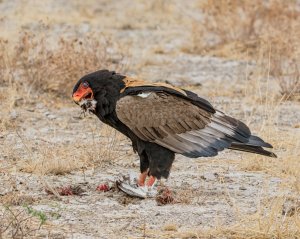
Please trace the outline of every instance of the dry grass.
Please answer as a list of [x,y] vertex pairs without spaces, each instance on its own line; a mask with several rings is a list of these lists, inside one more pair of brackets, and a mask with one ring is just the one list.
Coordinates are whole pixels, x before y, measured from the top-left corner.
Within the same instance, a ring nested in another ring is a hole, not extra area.
[[[255,133],[273,145],[275,153],[277,154],[278,158],[267,158],[256,155],[247,155],[242,162],[239,162],[243,170],[256,171],[264,171],[271,175],[286,179],[290,188],[299,192],[298,188],[300,187],[299,183],[300,175],[299,167],[300,149],[300,134],[295,133],[287,127],[280,126],[280,122],[282,115],[288,113],[285,106],[289,104],[285,96],[278,97],[276,88],[270,77],[271,65],[269,64],[265,67],[257,67],[254,73],[250,76],[246,76],[251,87],[245,84],[241,90],[243,96],[239,100],[243,105],[250,106],[250,112],[244,114],[245,122],[249,125],[251,129],[255,129]],[[261,59],[258,64],[262,66],[263,59]],[[260,119],[261,120],[257,121],[257,116],[259,115]]]
[[11,67],[12,64],[11,59],[7,51],[8,42],[0,39],[0,99],[1,103],[0,122],[0,132],[10,127],[14,126],[14,120],[11,114],[19,99],[20,99],[19,94],[19,89],[20,87],[18,83],[14,81],[13,70]]
[[[37,37],[29,33],[22,33],[17,43],[18,47],[8,52],[9,46],[9,41],[0,41],[0,74],[1,78],[0,95],[1,104],[0,133],[5,135],[12,134],[16,135],[15,146],[10,146],[11,142],[5,142],[1,147],[1,156],[5,156],[10,165],[15,165],[20,171],[42,175],[48,174],[61,175],[76,170],[84,170],[88,167],[102,167],[104,162],[113,162],[120,157],[118,149],[121,142],[120,137],[114,130],[103,127],[98,132],[92,128],[90,120],[83,120],[93,132],[93,142],[72,144],[64,143],[54,143],[48,140],[38,141],[24,136],[19,128],[23,121],[20,115],[20,108],[27,107],[34,107],[38,101],[58,100],[64,105],[71,93],[73,85],[83,74],[98,69],[110,67],[117,70],[123,68],[119,61],[124,57],[120,54],[106,54],[111,45],[107,40],[91,35],[86,35],[83,39],[67,38],[61,38],[52,44],[46,35]],[[49,49],[49,45],[56,46]],[[29,117],[34,117],[35,112]],[[59,126],[64,127],[67,123]]]
[[202,23],[194,22],[192,33],[192,47],[188,50],[194,53],[209,54],[234,59],[250,59],[257,62],[262,56],[264,60],[263,67],[270,61],[270,75],[277,79],[281,88],[281,94],[288,98],[295,98],[299,99],[300,91],[300,74],[299,70],[300,54],[300,46],[299,42],[300,34],[300,12],[297,6],[297,1],[286,1],[274,0],[262,1],[258,0],[252,1],[226,0],[217,1],[209,0],[199,2],[200,10],[205,14]]
[[[240,118],[247,123],[254,132],[272,144],[279,158],[275,159],[264,158],[254,155],[246,155],[242,162],[237,162],[243,170],[256,171],[264,171],[271,175],[278,176],[288,181],[287,185],[298,192],[300,177],[299,165],[300,149],[300,135],[280,126],[281,115],[287,113],[283,104],[287,104],[287,99],[298,99],[300,90],[299,72],[300,52],[299,38],[300,34],[300,13],[297,9],[295,0],[284,2],[275,0],[265,1],[246,1],[224,0],[218,2],[207,0],[200,3],[200,7],[205,14],[203,24],[195,26],[193,33],[194,39],[194,52],[209,54],[223,57],[255,62],[255,67],[246,67],[243,78],[245,84],[235,83],[234,90],[231,84],[228,90],[225,85],[214,86],[210,93],[211,97],[220,96],[226,96],[239,102],[239,112],[244,111],[243,106],[247,106],[244,113]],[[223,109],[228,112],[232,109]],[[257,116],[261,117],[259,122]]]
[[[35,96],[37,92],[55,93],[56,96],[69,97],[75,82],[85,74],[96,70],[105,68],[119,70],[124,70],[124,66],[121,62],[123,58],[122,52],[118,49],[107,39],[102,36],[87,34],[82,37],[61,37],[57,39],[51,37],[51,33],[45,25],[43,35],[37,36],[30,32],[25,32],[21,33],[14,49],[7,54],[7,51],[2,51],[3,56],[0,56],[1,63],[0,68],[2,71],[1,78],[6,82],[10,82],[19,83],[25,91],[28,97]],[[2,46],[8,48],[8,42],[2,41]],[[113,48],[114,52],[107,52],[112,50]]]
[[19,209],[13,208],[6,205],[0,205],[0,238],[33,238],[39,235],[41,228],[45,223],[47,219],[46,215],[42,212],[27,206]]
[[2,196],[0,196],[0,203],[2,203],[4,205],[14,206],[27,205],[32,204],[35,200],[32,196],[26,195],[21,194],[15,191],[12,191]]
[[[294,206],[291,214],[284,211],[284,205],[288,200],[284,197],[277,197],[265,203],[263,201],[255,214],[250,215],[246,215],[242,213],[235,215],[237,222],[229,226],[216,222],[216,226],[213,228],[204,227],[191,230],[181,230],[176,224],[165,224],[160,231],[156,230],[146,230],[146,236],[153,238],[159,236],[159,238],[202,238],[200,239],[209,238],[215,238],[252,239],[279,239],[298,238],[300,234],[300,206],[299,201],[293,204]],[[243,210],[237,208],[236,211],[238,212]]]
[[112,43],[106,38],[91,34],[87,34],[82,37],[66,37],[54,38],[47,26],[42,25],[44,30],[42,35],[37,36],[30,32],[21,32],[16,43],[12,45],[8,40],[0,39],[0,98],[2,105],[0,115],[0,130],[15,128],[18,124],[15,119],[15,107],[34,104],[42,98],[48,100],[60,100],[69,98],[76,81],[86,73],[105,68],[123,71],[125,67],[122,61],[124,57],[123,53],[117,45]]
[[[124,66],[121,62],[124,56],[118,46],[102,36],[87,34],[82,37],[63,37],[55,38],[47,26],[42,25],[43,35],[36,36],[31,32],[22,32],[14,47],[6,40],[0,39],[0,99],[2,103],[0,115],[0,131],[6,134],[13,133],[19,138],[19,144],[15,148],[22,147],[12,151],[10,146],[2,148],[13,164],[17,160],[20,171],[42,174],[64,174],[90,165],[99,166],[101,161],[109,160],[117,158],[116,149],[118,142],[118,136],[106,127],[102,128],[100,134],[93,135],[99,137],[93,141],[93,145],[77,145],[55,144],[46,141],[38,143],[23,136],[18,129],[22,121],[20,114],[20,108],[33,107],[39,102],[51,102],[51,106],[65,105],[70,96],[75,82],[86,73],[105,68],[124,71]],[[111,135],[101,140],[102,147],[95,147],[102,134]],[[78,149],[74,154],[74,148]],[[20,149],[23,153],[19,154]]]
[[[119,53],[114,59],[112,54],[108,54],[108,50],[111,44],[106,38],[95,35],[88,34],[83,37],[74,38],[61,38],[56,41],[58,42],[53,43],[48,39],[47,35],[41,38],[37,38],[33,34],[25,33],[20,37],[20,47],[16,49],[16,64],[21,65],[21,70],[25,79],[27,79],[28,94],[30,95],[36,91],[37,89],[46,92],[53,92],[60,96],[69,96],[76,81],[85,74],[100,69],[107,68],[121,70],[121,66],[120,62],[124,57]],[[54,46],[52,45],[57,44],[56,49],[49,48],[49,45]]]
[[[98,132],[92,132],[93,142],[74,143],[70,144],[66,143],[53,143],[49,141],[42,141],[38,143],[25,137],[18,133],[19,140],[15,149],[8,148],[4,152],[7,156],[7,160],[11,162],[12,165],[17,165],[17,169],[23,172],[41,175],[49,174],[56,175],[63,175],[71,172],[75,170],[84,170],[87,168],[93,168],[104,167],[106,163],[111,164],[125,158],[123,157],[128,154],[125,148],[124,154],[120,151],[121,145],[124,147],[124,143],[128,141],[113,129],[103,125]],[[21,155],[20,152],[24,152]]]
[[[268,201],[261,200],[259,210],[253,215],[238,214],[239,222],[231,226],[221,225],[211,229],[205,228],[199,231],[176,233],[178,234],[165,235],[165,237],[184,238],[234,238],[238,239],[249,238],[258,238],[262,239],[277,238],[298,238],[300,234],[300,207],[299,203],[300,173],[299,166],[300,150],[300,134],[286,126],[282,126],[280,122],[283,114],[289,114],[284,105],[289,105],[287,99],[293,95],[293,99],[297,98],[295,94],[298,82],[294,82],[288,90],[288,94],[278,95],[277,87],[272,77],[277,77],[281,75],[272,68],[271,49],[258,49],[258,54],[254,71],[250,74],[246,71],[246,85],[236,84],[235,88],[236,92],[224,91],[224,86],[217,87],[209,94],[220,96],[224,95],[239,102],[239,112],[243,111],[244,106],[248,106],[241,118],[247,123],[254,132],[273,145],[275,153],[278,155],[278,159],[262,157],[257,155],[244,155],[242,159],[233,162],[244,171],[259,171],[264,172],[268,175],[278,177],[282,180],[278,189],[278,197],[272,199]],[[281,91],[289,80],[285,82],[279,81]],[[269,58],[264,57],[268,53]],[[263,45],[256,47],[267,47]],[[237,208],[236,211],[243,211]],[[233,109],[228,109],[224,111],[229,111]],[[290,190],[291,194],[286,193]],[[297,124],[293,127],[297,128]],[[267,187],[264,191],[268,191]]]
[[4,132],[5,130],[10,128],[15,127],[15,111],[14,109],[17,103],[19,96],[16,87],[12,84],[7,88],[1,88],[0,86],[0,101],[3,103],[1,104],[2,108],[0,114],[0,132]]

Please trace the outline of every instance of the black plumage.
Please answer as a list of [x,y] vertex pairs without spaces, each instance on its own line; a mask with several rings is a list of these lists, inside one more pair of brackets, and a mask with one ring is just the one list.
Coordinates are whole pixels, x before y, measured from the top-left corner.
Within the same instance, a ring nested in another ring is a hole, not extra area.
[[159,178],[168,177],[176,152],[193,158],[214,156],[226,148],[259,154],[271,157],[277,157],[274,153],[267,151],[262,147],[271,148],[272,146],[256,136],[252,135],[248,127],[243,123],[215,109],[209,102],[190,91],[180,89],[165,83],[151,83],[121,75],[111,71],[102,70],[87,75],[80,79],[73,89],[73,98],[76,103],[94,101],[96,106],[90,109],[101,121],[109,125],[125,135],[131,140],[134,151],[138,153],[141,162],[140,167],[142,173],[146,172],[150,175]]

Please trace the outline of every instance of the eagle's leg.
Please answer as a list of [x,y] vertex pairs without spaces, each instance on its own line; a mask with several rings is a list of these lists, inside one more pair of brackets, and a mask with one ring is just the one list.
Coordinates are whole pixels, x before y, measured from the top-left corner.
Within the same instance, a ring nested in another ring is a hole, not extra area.
[[145,185],[145,181],[147,177],[148,173],[148,171],[146,171],[144,172],[139,175],[138,182],[137,182],[139,186],[144,186]]
[[[147,158],[149,162],[149,173],[150,177],[152,176],[159,180],[162,178],[166,178],[167,179],[169,175],[171,167],[175,158],[175,153],[168,149],[156,144],[151,143],[148,143],[146,150]],[[154,183],[152,180],[152,184]]]
[[[142,150],[138,150],[140,158],[140,170],[141,174],[133,180],[127,180],[119,182],[118,187],[124,192],[129,195],[138,197],[142,198],[153,197],[157,195],[157,191],[156,182],[160,183],[161,178],[168,178],[171,167],[174,160],[175,156],[174,152],[156,144],[147,142],[143,142],[142,146],[143,146]],[[149,177],[147,181],[147,176]]]
[[156,177],[152,176],[150,176],[146,184],[147,187],[152,187],[156,181]]

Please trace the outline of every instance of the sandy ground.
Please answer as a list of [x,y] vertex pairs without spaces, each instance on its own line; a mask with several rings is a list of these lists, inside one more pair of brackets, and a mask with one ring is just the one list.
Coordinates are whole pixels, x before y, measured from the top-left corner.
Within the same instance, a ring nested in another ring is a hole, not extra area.
[[[33,154],[40,154],[42,146],[47,146],[48,150],[58,147],[66,148],[69,152],[64,155],[52,151],[52,156],[64,160],[71,155],[83,150],[99,153],[105,136],[100,133],[103,126],[94,116],[81,117],[79,108],[70,101],[58,104],[41,99],[33,98],[31,103],[10,112],[10,117],[18,126],[17,130],[0,131],[0,196],[8,195],[13,192],[24,198],[25,205],[29,201],[33,208],[47,214],[47,223],[29,237],[72,238],[200,238],[198,231],[224,226],[229,226],[243,221],[246,216],[256,214],[266,204],[278,196],[298,197],[289,187],[284,187],[285,180],[263,170],[247,170],[247,165],[242,164],[251,157],[255,160],[264,160],[259,156],[255,157],[231,151],[222,152],[216,158],[198,159],[190,159],[177,155],[170,178],[166,183],[176,194],[177,203],[159,207],[154,199],[142,199],[131,198],[116,190],[105,192],[96,191],[96,187],[102,183],[115,181],[119,176],[138,171],[139,167],[138,157],[132,153],[130,142],[123,138],[116,152],[108,160],[60,175],[29,173],[20,170],[23,161],[30,160]],[[266,105],[253,105],[250,98],[243,99],[243,94],[238,92],[248,84],[251,92],[252,86],[245,77],[255,68],[255,63],[231,60],[185,53],[182,49],[190,43],[190,20],[201,18],[201,15],[195,13],[195,1],[184,2],[173,0],[169,7],[166,1],[160,1],[156,4],[142,2],[120,1],[26,1],[15,1],[0,1],[0,19],[1,37],[8,38],[13,42],[15,37],[21,29],[33,31],[37,34],[43,34],[43,29],[39,25],[40,19],[49,25],[53,35],[52,41],[62,35],[77,35],[93,32],[107,36],[124,49],[128,54],[124,61],[128,74],[153,81],[166,80],[174,84],[188,87],[209,100],[218,108],[248,123],[255,132],[261,132],[261,123],[265,116]],[[294,126],[300,122],[300,102],[288,102],[279,106],[277,110],[282,115],[275,120],[279,132],[294,132],[296,139],[299,140],[300,129]],[[81,196],[56,196],[47,194],[45,188],[53,188],[68,185],[78,185],[85,191]],[[20,205],[13,207],[21,210],[25,206]],[[268,139],[272,144],[272,135],[268,134]],[[274,151],[281,155],[280,148]],[[225,92],[236,92],[232,96]],[[276,92],[277,86],[272,87]]]
[[[94,169],[86,169],[59,176],[48,175],[38,176],[32,174],[17,172],[5,173],[5,155],[1,161],[3,169],[1,173],[1,196],[13,191],[20,195],[32,197],[34,208],[49,214],[49,223],[46,227],[50,232],[44,231],[41,235],[49,235],[54,238],[142,238],[145,234],[147,238],[156,238],[156,230],[162,236],[169,231],[164,232],[164,227],[168,225],[175,225],[176,234],[179,238],[187,232],[192,236],[195,229],[213,227],[217,224],[228,225],[243,219],[243,215],[256,213],[262,202],[276,196],[279,192],[288,196],[291,192],[280,188],[280,179],[261,172],[246,172],[241,170],[231,162],[231,159],[243,160],[244,155],[228,151],[213,159],[189,159],[182,156],[177,156],[170,178],[166,184],[177,193],[175,198],[180,202],[159,207],[154,199],[147,199],[143,200],[131,198],[118,191],[99,192],[95,190],[99,183],[112,182],[129,172],[138,172],[139,164],[137,157],[130,152],[130,145],[126,144],[120,149],[120,153],[129,151],[128,157],[108,163]],[[78,108],[71,107],[61,110],[53,110],[42,108],[34,112],[35,120],[29,121],[33,113],[25,110],[19,112],[25,121],[21,127],[20,131],[25,139],[34,142],[38,145],[46,141],[52,144],[72,145],[79,140],[84,144],[92,139],[92,131],[83,132],[81,128],[87,128],[91,125],[100,124],[97,120],[91,117],[82,120],[72,117],[78,115]],[[79,186],[86,192],[81,196],[69,196],[56,198],[44,192],[48,185],[55,187],[70,185]],[[23,149],[21,139],[15,134],[9,133],[1,138],[1,142],[11,146],[15,150],[21,150],[15,155],[21,155]],[[50,120],[45,120],[45,111],[54,117]],[[62,126],[68,121],[67,128]],[[96,147],[101,147],[101,139],[99,143]]]

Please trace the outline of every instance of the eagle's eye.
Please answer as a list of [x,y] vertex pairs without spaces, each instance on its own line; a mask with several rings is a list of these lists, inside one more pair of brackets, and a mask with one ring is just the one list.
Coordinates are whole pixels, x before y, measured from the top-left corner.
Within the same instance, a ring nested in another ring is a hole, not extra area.
[[85,89],[89,87],[89,86],[88,82],[83,82],[82,85],[84,89],[85,87]]

